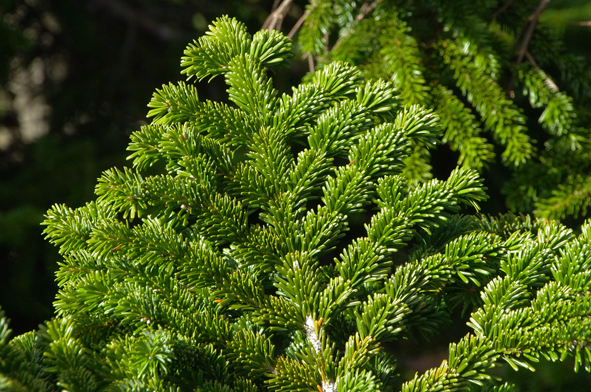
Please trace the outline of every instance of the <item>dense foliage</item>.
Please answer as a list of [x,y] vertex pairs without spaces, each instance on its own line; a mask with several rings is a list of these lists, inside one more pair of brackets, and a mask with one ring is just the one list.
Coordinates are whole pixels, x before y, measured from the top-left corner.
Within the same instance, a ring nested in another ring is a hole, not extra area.
[[[459,213],[461,205],[476,207],[487,196],[476,170],[455,168],[446,179],[415,183],[407,166],[416,150],[433,147],[442,131],[433,112],[402,101],[389,83],[365,80],[357,69],[339,61],[323,67],[289,94],[279,95],[267,73],[287,65],[292,43],[279,32],[263,30],[251,37],[235,19],[221,18],[212,25],[209,33],[187,47],[182,65],[189,79],[225,77],[230,103],[199,101],[196,86],[182,82],[162,86],[150,101],[152,123],[131,134],[132,168],[106,170],[96,186],[97,200],[77,209],[57,204],[46,214],[46,234],[63,256],[58,274],[57,318],[44,324],[39,330],[10,339],[6,318],[0,318],[0,387],[7,390],[260,391],[390,391],[513,390],[488,372],[501,362],[530,370],[542,356],[551,362],[573,357],[576,369],[591,370],[591,278],[591,222],[583,226],[579,235],[560,224],[509,215],[496,218]],[[402,383],[395,354],[404,337],[422,342],[448,325],[455,308],[465,310],[471,332],[449,347],[448,357],[440,366]]]
[[[178,59],[188,42],[205,31],[209,20],[230,12],[253,30],[259,29],[272,6],[273,0],[218,0],[214,2],[199,0],[162,0],[146,1],[124,0],[34,0],[0,0],[0,305],[12,320],[11,327],[20,334],[30,330],[53,315],[52,301],[57,291],[55,276],[59,255],[56,249],[43,239],[41,224],[45,211],[57,202],[79,207],[92,198],[96,179],[105,169],[125,163],[125,149],[131,133],[146,122],[146,105],[155,87],[165,82],[180,80]],[[200,98],[222,99],[224,93],[218,84],[209,84],[200,89]]]
[[[591,19],[591,9],[585,0],[553,0],[537,20],[538,1],[427,2],[419,1],[351,1],[313,2],[307,7],[306,0],[221,0],[213,2],[198,0],[92,0],[80,2],[70,0],[4,1],[0,1],[0,210],[0,303],[12,320],[12,328],[22,333],[52,315],[51,301],[57,288],[53,278],[59,254],[40,236],[44,210],[58,201],[78,207],[92,196],[94,180],[104,169],[124,162],[123,149],[131,132],[145,122],[145,105],[154,86],[168,80],[178,80],[178,57],[187,41],[206,30],[207,22],[225,13],[244,21],[254,32],[263,26],[291,32],[296,20],[305,21],[302,35],[295,34],[296,52],[309,49],[310,37],[317,37],[323,53],[311,52],[317,69],[331,59],[346,59],[358,65],[366,77],[383,76],[405,94],[398,72],[389,73],[393,63],[412,58],[400,71],[413,68],[423,84],[411,79],[408,83],[425,97],[421,104],[436,111],[443,125],[445,144],[433,149],[418,149],[411,158],[415,164],[406,166],[418,178],[445,178],[458,158],[465,167],[479,168],[491,198],[481,205],[484,212],[517,211],[552,217],[566,216],[565,223],[574,228],[588,218],[588,137],[589,79],[591,52],[587,50],[591,29],[582,22]],[[506,146],[482,120],[480,112],[487,108],[474,106],[471,96],[481,90],[462,92],[458,81],[433,44],[436,40],[463,42],[467,62],[471,56],[495,60],[498,71],[493,82],[503,89],[507,100],[522,113],[525,123],[518,126],[535,149],[530,160],[516,167],[510,161],[500,164]],[[529,93],[521,94],[524,81],[517,71],[518,55],[526,42],[526,51],[518,67],[540,69],[547,77],[543,81],[558,94],[546,95],[543,85],[531,91],[549,102],[533,108]],[[307,67],[298,54],[289,71],[273,81],[280,92],[299,82]],[[387,29],[403,28],[404,34],[390,43],[374,28],[383,26],[375,21],[384,12],[397,14]],[[558,137],[537,119],[559,108],[557,120],[565,125],[566,133]],[[221,80],[200,87],[200,98],[222,99]],[[434,104],[443,85],[450,93],[448,116]],[[357,32],[373,39],[354,47]],[[450,123],[455,118],[469,119],[453,132]],[[363,46],[365,55],[346,58],[348,51],[357,51]],[[532,39],[525,41],[525,33],[534,19]],[[416,45],[415,58],[407,54],[414,38]],[[507,95],[512,76],[515,96]],[[390,53],[387,63],[378,52]],[[574,118],[560,117],[560,113],[574,114]],[[568,100],[573,106],[556,104]],[[554,28],[561,22],[565,31]],[[371,66],[376,75],[366,72]]]
[[[540,217],[556,219],[585,216],[591,203],[591,109],[591,68],[582,56],[569,49],[561,31],[539,19],[550,0],[504,1],[444,1],[432,0],[312,1],[308,5],[299,39],[300,46],[313,65],[321,66],[328,61],[347,61],[358,66],[366,77],[390,79],[400,91],[405,102],[431,107],[439,117],[444,128],[443,142],[459,154],[458,163],[465,167],[481,169],[491,186],[502,188],[508,207],[515,212],[535,212]],[[430,179],[429,152],[419,149],[412,158],[415,178]],[[504,169],[493,166],[501,160],[512,173],[509,182]]]

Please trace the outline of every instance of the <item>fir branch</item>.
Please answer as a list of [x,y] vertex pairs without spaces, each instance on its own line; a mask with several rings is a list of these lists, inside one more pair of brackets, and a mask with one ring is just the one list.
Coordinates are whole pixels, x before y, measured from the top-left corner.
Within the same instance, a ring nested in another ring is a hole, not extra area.
[[[459,304],[471,312],[468,325],[473,330],[449,348],[449,360],[401,385],[403,391],[468,389],[472,383],[488,391],[508,391],[506,384],[493,389],[488,370],[504,361],[514,368],[531,369],[541,356],[553,361],[573,356],[575,368],[591,369],[591,274],[590,221],[583,226],[579,235],[559,223],[507,215],[498,218],[458,215],[462,204],[476,208],[487,196],[477,171],[456,168],[446,181],[434,180],[418,183],[407,177],[409,160],[435,146],[442,132],[434,112],[417,105],[403,105],[389,82],[366,80],[357,68],[338,62],[323,66],[302,85],[278,99],[264,67],[284,64],[290,44],[282,33],[266,30],[251,37],[237,21],[225,17],[212,25],[210,34],[189,47],[185,57],[188,74],[201,78],[224,74],[235,108],[222,103],[198,102],[195,89],[183,84],[167,86],[154,96],[156,120],[133,135],[130,146],[135,168],[108,169],[97,182],[97,201],[76,209],[58,205],[47,211],[45,234],[63,256],[57,276],[60,291],[55,301],[56,317],[31,333],[10,339],[6,320],[0,310],[0,382],[16,390],[177,390],[303,391],[391,391],[398,381],[390,343],[402,338],[440,333]],[[444,54],[458,56],[449,62],[471,93],[485,96],[468,98],[483,106],[499,94],[490,68],[469,64],[479,53],[452,47]],[[538,69],[524,78],[533,104],[556,98]],[[154,175],[147,167],[162,160],[166,172]],[[447,108],[449,121],[462,106],[453,101]],[[458,123],[470,123],[470,113],[465,111]],[[439,87],[440,101],[452,93]],[[470,85],[476,80],[488,83],[484,88]],[[478,25],[470,32],[457,34],[478,35]],[[324,18],[310,10],[317,23]],[[582,175],[574,185],[586,184]]]
[[[374,11],[377,6],[383,1],[381,0],[376,0],[371,3],[364,2],[360,8],[359,12],[355,18],[355,21],[358,22],[362,20],[369,14]],[[341,34],[333,46],[330,50],[331,52],[336,50],[344,39],[346,39],[352,32],[351,28],[345,32],[346,33]]]
[[408,35],[410,31],[405,22],[401,20],[395,12],[384,15],[386,21],[380,30],[379,41],[381,47],[380,54],[383,60],[384,71],[391,79],[394,83],[396,88],[401,92],[401,97],[406,102],[412,104],[421,104],[428,101],[427,97],[428,87],[423,75],[424,71],[418,48],[417,42],[413,37]]
[[326,34],[330,29],[334,21],[334,11],[331,2],[321,1],[313,1],[306,6],[306,12],[310,12],[309,13],[300,31],[299,40],[303,50],[306,54],[314,56],[319,55],[322,53],[326,44]]
[[[547,85],[555,92],[559,92],[560,91],[557,85],[548,77],[547,76],[544,80]],[[526,51],[525,54],[528,60],[532,65],[535,69],[540,69],[540,68],[533,57],[529,52],[530,51]]]
[[519,70],[517,74],[519,78],[524,84],[524,94],[527,94],[530,102],[533,107],[546,107],[539,119],[539,121],[544,127],[557,136],[565,135],[577,120],[572,103],[572,99],[562,92],[559,92],[555,85],[544,72],[539,69],[539,68],[532,70],[522,66]]
[[524,163],[530,158],[533,152],[533,148],[529,141],[529,137],[525,132],[524,119],[512,102],[503,97],[502,90],[495,80],[480,72],[476,66],[466,58],[461,55],[461,50],[455,43],[448,40],[441,43],[441,52],[445,62],[453,70],[457,85],[460,87],[484,118],[485,126],[494,131],[495,135],[507,148],[503,154],[503,159],[517,166]]
[[544,199],[540,199],[536,204],[536,211],[539,216],[551,219],[558,219],[563,218],[569,215],[576,217],[580,214],[584,216],[591,205],[591,179],[580,176],[577,176],[560,185],[552,192],[552,196]]
[[457,163],[463,166],[479,169],[483,167],[494,158],[493,146],[488,143],[486,139],[480,136],[481,131],[475,117],[472,113],[451,91],[440,85],[436,85],[431,89],[436,106],[435,111],[440,119],[442,127],[445,131],[442,141],[449,144],[450,149],[461,152]]

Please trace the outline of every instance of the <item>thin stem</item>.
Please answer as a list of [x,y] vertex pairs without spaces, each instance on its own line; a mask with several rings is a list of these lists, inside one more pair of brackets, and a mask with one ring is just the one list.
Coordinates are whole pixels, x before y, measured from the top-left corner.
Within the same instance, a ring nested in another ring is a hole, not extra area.
[[[552,90],[555,92],[559,92],[560,91],[557,85],[547,76],[546,76],[544,81],[547,86]],[[527,52],[526,50],[525,56],[535,69],[540,70],[539,66],[538,65],[533,57],[528,50]]]
[[279,5],[279,2],[282,0],[274,0],[274,2],[272,6],[271,12],[275,11]]
[[310,73],[314,73],[315,71],[315,66],[313,56],[310,54],[312,53],[308,53],[307,59],[308,58],[309,71]]
[[[528,49],[528,46],[530,42],[537,23],[541,15],[544,10],[549,4],[551,0],[541,0],[541,1],[537,8],[532,15],[528,18],[529,24],[524,38],[521,45],[516,62],[516,66],[519,66],[523,60]],[[515,81],[515,74],[513,74],[508,84],[506,90],[506,94],[513,99],[514,95],[513,88]]]
[[294,26],[293,26],[288,35],[288,38],[292,39],[295,34],[303,24],[310,13],[309,11],[306,11],[298,20]]
[[524,39],[520,50],[518,56],[516,64],[519,65],[522,61],[524,56],[532,37],[538,20],[544,10],[549,4],[551,0],[541,0],[541,1],[538,7],[535,11],[530,18],[530,23]]
[[283,21],[292,4],[293,0],[284,0],[267,18],[263,24],[262,29],[276,30],[280,30]]

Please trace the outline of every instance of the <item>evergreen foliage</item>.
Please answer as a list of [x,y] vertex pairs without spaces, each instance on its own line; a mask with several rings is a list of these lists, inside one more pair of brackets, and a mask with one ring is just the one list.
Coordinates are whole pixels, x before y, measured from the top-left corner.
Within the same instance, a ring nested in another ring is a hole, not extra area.
[[[429,0],[312,1],[307,6],[307,16],[299,35],[299,42],[305,56],[315,60],[317,68],[330,61],[345,61],[358,66],[366,77],[391,81],[400,92],[404,101],[429,107],[440,117],[444,131],[443,142],[459,154],[458,165],[483,171],[495,162],[495,152],[500,154],[500,159],[512,172],[512,178],[499,184],[506,195],[506,204],[512,211],[535,212],[540,217],[555,219],[586,216],[591,202],[591,130],[589,126],[591,119],[591,69],[582,58],[568,52],[560,32],[538,20],[549,0],[505,1],[449,1]],[[422,150],[414,157],[415,163],[423,162],[415,177],[424,181],[431,178],[428,151]]]
[[208,34],[187,47],[182,63],[188,78],[225,77],[230,103],[199,101],[195,86],[183,83],[162,86],[149,104],[153,121],[132,135],[129,147],[133,168],[107,170],[98,181],[95,200],[78,209],[56,204],[46,215],[46,235],[63,256],[57,276],[60,289],[55,304],[57,316],[35,331],[9,339],[8,321],[0,313],[0,389],[15,391],[339,391],[393,391],[401,385],[395,355],[399,340],[410,337],[422,342],[449,324],[452,311],[460,306],[469,314],[470,333],[449,347],[449,358],[440,365],[402,384],[402,391],[513,390],[512,386],[495,379],[488,370],[505,361],[515,368],[532,369],[541,356],[552,361],[574,358],[575,370],[591,371],[591,222],[584,224],[579,235],[558,223],[508,215],[493,218],[458,213],[463,205],[476,207],[487,195],[476,170],[455,168],[447,179],[419,183],[408,177],[409,156],[434,146],[442,132],[436,115],[412,102],[403,102],[388,82],[366,80],[356,68],[337,61],[326,66],[288,94],[279,95],[268,76],[268,70],[288,65],[292,42],[276,31],[261,31],[250,37],[242,23],[223,17],[213,24]]

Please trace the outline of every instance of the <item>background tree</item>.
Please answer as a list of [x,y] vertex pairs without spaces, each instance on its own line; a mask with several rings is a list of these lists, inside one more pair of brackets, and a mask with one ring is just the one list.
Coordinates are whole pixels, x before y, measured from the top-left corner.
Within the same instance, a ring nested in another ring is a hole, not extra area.
[[[564,37],[564,32],[545,22],[542,16],[550,0],[512,1],[408,1],[384,0],[351,2],[337,1],[311,1],[307,7],[298,41],[312,69],[333,60],[343,60],[359,66],[367,77],[390,79],[399,89],[404,100],[432,108],[440,117],[445,128],[444,143],[457,154],[457,161],[463,166],[482,170],[490,188],[502,190],[507,207],[514,211],[535,212],[537,216],[555,219],[586,216],[591,200],[590,110],[591,94],[591,70],[585,58],[572,48],[591,37],[590,29],[584,24],[574,27],[580,35]],[[432,176],[428,153],[419,146],[414,157],[413,177],[422,181]],[[579,13],[577,17],[591,19],[588,8],[582,7],[583,2],[573,2],[569,5]],[[438,169],[443,159],[437,159]],[[560,20],[556,11],[554,20]]]
[[[178,78],[176,57],[187,40],[206,28],[208,21],[224,13],[241,18],[254,31],[264,26],[291,31],[298,19],[307,21],[306,2],[253,1],[247,2],[222,0],[211,4],[198,1],[174,1],[89,0],[84,2],[54,1],[4,1],[0,5],[0,29],[2,50],[0,56],[0,188],[0,262],[1,278],[0,301],[12,316],[16,330],[26,331],[51,314],[50,300],[55,289],[52,277],[58,255],[40,239],[38,224],[44,211],[54,202],[65,201],[72,205],[81,205],[92,194],[93,180],[103,170],[123,160],[122,149],[133,127],[143,124],[143,111],[153,85]],[[505,211],[505,197],[497,190],[522,189],[508,199],[511,207],[531,212],[534,200],[552,202],[562,211],[581,212],[588,194],[580,185],[586,178],[586,158],[573,159],[573,153],[562,154],[549,135],[535,122],[542,110],[532,111],[523,96],[512,102],[527,115],[528,137],[537,140],[538,154],[513,174],[504,166],[490,160],[491,135],[477,132],[486,128],[479,120],[479,114],[463,96],[449,72],[447,78],[433,70],[426,73],[434,80],[447,80],[448,89],[454,93],[453,105],[461,105],[468,125],[464,129],[463,154],[450,153],[444,146],[432,152],[436,155],[435,177],[445,178],[457,159],[472,167],[489,162],[483,173],[493,197],[481,207],[488,212]],[[560,57],[554,51],[544,69],[560,89],[575,98],[573,110],[583,128],[586,123],[579,110],[585,107],[585,75],[581,76],[581,63],[575,56],[590,55],[584,49],[590,29],[583,23],[591,18],[583,1],[552,1],[541,17],[542,28],[555,36],[561,32],[554,27],[564,28],[565,39],[550,41],[563,48]],[[535,10],[536,3],[509,3],[487,2],[476,12],[466,10],[479,29],[489,20],[485,10],[503,11],[497,15],[511,31]],[[353,15],[349,28],[371,19],[376,5],[386,8],[386,2],[347,2],[350,8],[337,11],[343,17],[328,19],[332,26],[340,26]],[[506,81],[517,54],[507,49],[501,51],[496,38],[498,23],[493,21],[485,31],[485,37],[496,39],[494,47],[485,46],[500,69],[497,82]],[[439,12],[426,2],[425,14],[418,18],[403,12],[399,17],[411,31],[404,34],[419,43],[425,25],[444,26],[432,18]],[[289,72],[277,80],[280,91],[297,82],[305,71],[297,61]],[[571,188],[573,199],[545,199],[558,184],[566,191]],[[219,98],[224,86],[213,84],[201,93],[205,97]],[[450,132],[447,139],[452,148],[459,149],[459,138]],[[405,11],[410,3],[392,2],[389,9]],[[518,180],[518,186],[506,185],[507,178],[519,175],[527,178]],[[420,54],[432,52],[418,45],[419,61],[429,58]],[[480,150],[468,148],[467,140],[479,141]],[[429,89],[428,83],[418,84],[411,79],[408,84]],[[457,22],[466,39],[471,39],[463,24]],[[546,143],[556,152],[546,157]],[[581,25],[572,24],[573,14],[582,21]],[[339,36],[328,34],[327,38],[335,44]],[[565,67],[557,68],[551,64],[563,61]],[[571,126],[562,139],[573,136]],[[552,184],[534,184],[534,179]],[[522,88],[516,85],[517,99]],[[308,23],[303,29],[314,30]],[[428,166],[415,174],[425,173]],[[481,48],[482,42],[470,48]],[[430,92],[425,100],[433,100]],[[499,146],[497,156],[504,152]],[[337,1],[332,8],[339,10]],[[39,132],[47,134],[39,139]]]

